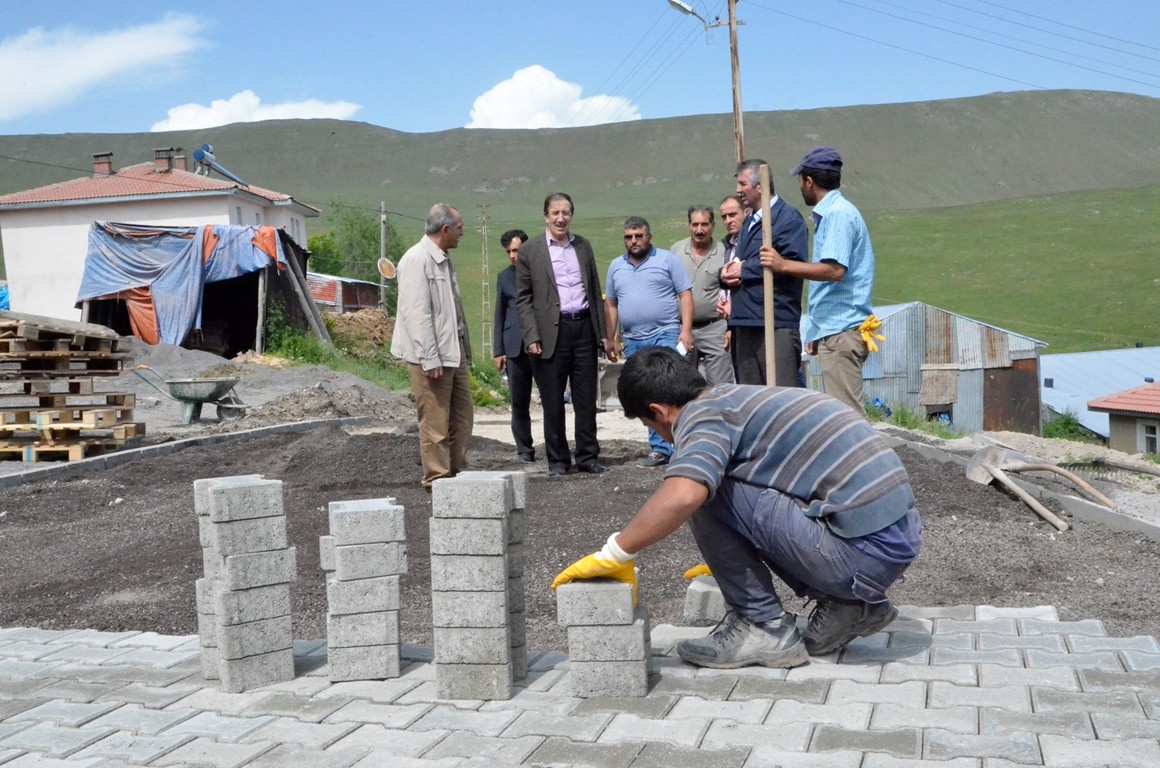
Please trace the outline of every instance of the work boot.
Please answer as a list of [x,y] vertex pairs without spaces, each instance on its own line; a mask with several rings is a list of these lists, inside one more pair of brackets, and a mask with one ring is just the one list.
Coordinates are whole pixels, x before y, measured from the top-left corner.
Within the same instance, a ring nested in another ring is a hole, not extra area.
[[806,648],[796,628],[795,619],[791,613],[768,622],[751,623],[731,610],[708,636],[683,641],[677,645],[678,656],[685,661],[698,666],[721,669],[732,669],[752,665],[780,668],[799,666],[809,661]]
[[806,648],[811,656],[820,656],[839,650],[857,637],[868,637],[889,625],[898,615],[897,609],[887,601],[879,603],[867,603],[859,601],[844,602],[831,598],[823,598],[818,601],[810,617],[803,637]]

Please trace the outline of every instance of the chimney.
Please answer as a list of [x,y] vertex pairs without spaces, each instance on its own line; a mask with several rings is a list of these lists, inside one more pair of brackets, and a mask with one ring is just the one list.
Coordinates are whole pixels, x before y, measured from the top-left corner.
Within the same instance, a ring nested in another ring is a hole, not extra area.
[[181,152],[181,148],[169,147],[171,148],[155,148],[154,172],[165,172],[172,171],[175,166],[175,157]]
[[[186,157],[184,154],[177,154],[173,159],[174,165],[174,169],[181,171],[188,171]],[[181,153],[181,147],[176,150]]]
[[93,170],[94,176],[103,175],[111,175],[114,173],[112,161],[113,153],[111,152],[92,153],[93,161]]

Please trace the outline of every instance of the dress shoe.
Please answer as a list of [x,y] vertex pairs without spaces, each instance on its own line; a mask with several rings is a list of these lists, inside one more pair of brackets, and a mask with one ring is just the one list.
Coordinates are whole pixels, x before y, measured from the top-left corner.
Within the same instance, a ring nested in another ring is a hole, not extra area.
[[574,471],[571,467],[563,466],[554,466],[549,469],[549,477],[561,477],[573,473]]
[[607,472],[609,468],[595,461],[585,463],[577,466],[578,471],[591,474],[601,474]]
[[532,453],[522,453],[518,455],[519,460],[524,463],[535,463],[535,455]]

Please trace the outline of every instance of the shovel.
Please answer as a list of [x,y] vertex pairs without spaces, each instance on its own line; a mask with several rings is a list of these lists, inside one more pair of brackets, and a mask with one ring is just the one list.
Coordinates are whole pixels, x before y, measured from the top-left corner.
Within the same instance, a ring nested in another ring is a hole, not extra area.
[[1088,483],[1073,473],[1060,467],[1050,464],[1030,463],[1024,455],[1006,449],[999,464],[999,469],[1012,472],[1051,472],[1059,475],[1071,481],[1094,500],[1098,503],[1114,510],[1116,505]]
[[1034,511],[1060,531],[1067,531],[1068,525],[1010,479],[1002,469],[1006,454],[1005,450],[997,446],[991,446],[975,453],[970,460],[966,469],[966,475],[969,480],[988,486],[993,480],[997,480],[1022,500]]

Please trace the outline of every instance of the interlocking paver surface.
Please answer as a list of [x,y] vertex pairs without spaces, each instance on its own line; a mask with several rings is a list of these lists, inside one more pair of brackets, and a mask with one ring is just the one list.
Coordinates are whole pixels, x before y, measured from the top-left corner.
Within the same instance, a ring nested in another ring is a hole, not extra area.
[[1140,766],[1160,764],[1160,647],[1152,637],[1108,638],[1099,621],[1058,622],[1052,608],[1006,609],[991,606],[928,608],[902,606],[899,620],[877,635],[797,669],[703,670],[675,658],[674,643],[707,629],[654,627],[654,665],[647,697],[579,699],[571,695],[571,668],[565,652],[531,653],[529,677],[504,701],[455,701],[438,698],[431,649],[404,646],[404,675],[394,680],[331,684],[327,678],[324,642],[296,642],[298,678],[241,694],[222,693],[214,681],[204,681],[190,638],[141,633],[0,629],[0,761],[5,765],[132,766],[398,766],[402,768],[502,768],[517,765],[582,765],[621,768],[664,766],[883,768],[891,766]]

